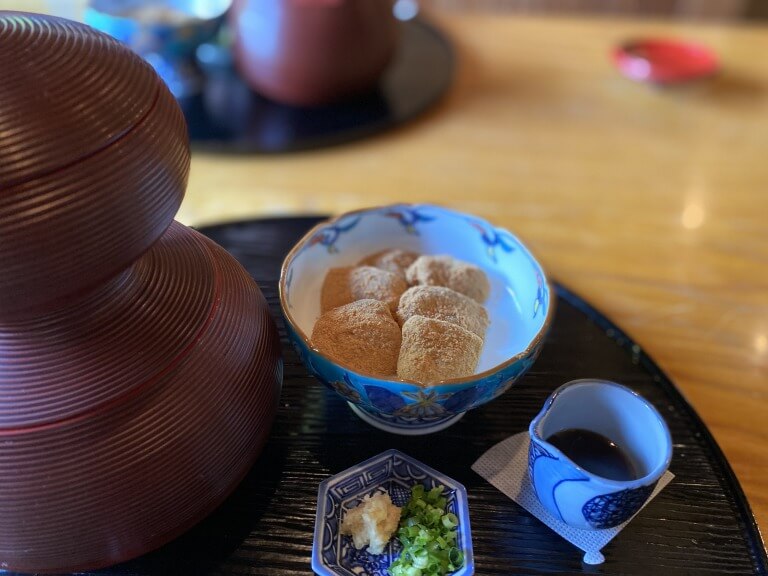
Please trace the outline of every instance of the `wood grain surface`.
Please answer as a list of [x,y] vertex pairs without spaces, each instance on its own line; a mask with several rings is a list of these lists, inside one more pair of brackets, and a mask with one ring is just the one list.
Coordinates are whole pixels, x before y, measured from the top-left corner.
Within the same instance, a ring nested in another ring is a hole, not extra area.
[[[536,13],[564,13],[569,14],[590,13],[676,17],[685,18],[704,18],[731,19],[749,17],[751,13],[750,0],[573,0],[419,0],[420,4],[425,7],[450,10],[463,11],[529,12]],[[755,4],[762,0],[753,0]]]
[[[552,275],[603,311],[643,346],[679,386],[709,426],[732,464],[762,527],[768,526],[768,158],[768,68],[762,55],[768,52],[768,26],[701,26],[599,19],[567,19],[508,16],[438,14],[437,21],[455,41],[460,64],[454,90],[424,118],[396,131],[351,145],[284,157],[194,155],[189,188],[179,216],[185,223],[200,224],[267,214],[334,212],[401,200],[437,202],[473,212],[512,230],[528,243]],[[673,89],[655,88],[626,81],[610,65],[610,49],[623,39],[650,34],[672,35],[706,42],[716,49],[723,61],[723,73],[711,81]]]

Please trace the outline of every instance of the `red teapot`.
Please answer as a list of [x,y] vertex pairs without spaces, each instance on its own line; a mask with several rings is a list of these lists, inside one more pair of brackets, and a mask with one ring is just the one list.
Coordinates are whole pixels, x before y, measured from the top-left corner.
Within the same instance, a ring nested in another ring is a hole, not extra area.
[[322,105],[364,92],[372,88],[392,58],[396,47],[398,27],[391,0],[236,0],[229,17],[235,36],[235,60],[241,75],[254,90],[276,101],[294,105],[307,106]]

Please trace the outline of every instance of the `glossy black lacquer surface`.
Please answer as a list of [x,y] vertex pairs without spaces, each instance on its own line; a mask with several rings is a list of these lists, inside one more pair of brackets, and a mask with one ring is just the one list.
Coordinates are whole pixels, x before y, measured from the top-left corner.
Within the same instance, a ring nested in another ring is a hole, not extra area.
[[[129,575],[162,574],[181,575],[202,574],[282,576],[311,574],[310,559],[318,482],[386,449],[394,447],[459,480],[468,488],[477,575],[550,574],[658,575],[768,574],[765,551],[746,500],[727,462],[702,422],[652,360],[594,309],[561,287],[556,317],[541,356],[529,374],[501,398],[467,414],[461,421],[444,431],[427,437],[399,437],[375,430],[355,417],[342,399],[309,376],[294,353],[286,344],[276,287],[281,261],[289,249],[317,219],[293,218],[238,223],[207,228],[202,231],[231,252],[258,281],[279,324],[284,347],[285,379],[278,415],[268,444],[249,476],[220,509],[186,535],[154,553],[98,574]],[[569,380],[584,377],[608,378],[628,385],[654,403],[669,423],[676,449],[671,467],[677,478],[604,550],[606,563],[593,567],[581,564],[582,554],[469,469],[481,454],[496,443],[524,429],[553,389]]]
[[335,145],[364,137],[399,125],[422,112],[439,99],[450,86],[454,64],[453,52],[448,40],[436,29],[419,19],[401,23],[400,41],[394,58],[374,89],[369,93],[334,104],[316,107],[297,107],[279,104],[262,97],[247,87],[238,75],[227,52],[201,51],[203,61],[208,53],[212,62],[203,67],[206,74],[205,88],[202,93],[179,101],[188,124],[193,148],[214,152],[280,153]]

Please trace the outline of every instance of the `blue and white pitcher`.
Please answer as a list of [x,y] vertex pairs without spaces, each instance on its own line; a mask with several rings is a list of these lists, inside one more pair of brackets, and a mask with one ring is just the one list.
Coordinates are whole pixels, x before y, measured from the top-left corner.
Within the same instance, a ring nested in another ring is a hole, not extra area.
[[[630,519],[649,498],[657,482],[668,468],[672,453],[672,442],[668,427],[659,413],[650,403],[629,389],[616,383],[599,380],[576,380],[561,386],[549,397],[541,411],[530,423],[529,477],[539,500],[553,516],[574,527],[585,529],[601,529],[614,527]],[[567,428],[596,432],[621,446],[637,472],[637,478],[627,481],[613,480],[596,475],[579,466],[546,439]]]

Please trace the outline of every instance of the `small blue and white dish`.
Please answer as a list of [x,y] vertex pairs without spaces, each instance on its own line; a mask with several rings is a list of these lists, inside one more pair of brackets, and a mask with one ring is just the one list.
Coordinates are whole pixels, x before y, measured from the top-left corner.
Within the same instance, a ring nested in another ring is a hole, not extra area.
[[90,0],[84,15],[84,21],[91,26],[108,34],[127,45],[151,64],[166,83],[176,98],[187,97],[199,91],[203,84],[203,77],[195,59],[195,54],[198,47],[216,35],[233,0]]
[[387,569],[400,553],[400,544],[396,537],[391,540],[383,554],[377,555],[368,554],[367,549],[359,550],[354,548],[351,537],[340,535],[341,522],[346,511],[358,505],[366,495],[387,492],[395,505],[402,507],[409,500],[411,487],[419,483],[428,489],[443,485],[447,501],[446,510],[458,516],[457,541],[464,555],[464,566],[451,574],[455,576],[471,576],[474,572],[474,564],[467,494],[463,485],[395,449],[391,449],[321,482],[318,492],[318,500],[312,556],[312,569],[320,576],[388,576]]
[[[668,469],[672,455],[672,440],[667,424],[655,408],[647,401],[630,389],[610,381],[583,379],[570,382],[560,387],[549,397],[540,413],[531,421],[529,429],[530,439],[528,473],[537,498],[554,517],[575,528],[591,530],[611,528],[619,525],[630,519],[647,501],[660,478]],[[630,480],[616,480],[598,475],[581,467],[547,439],[564,430],[576,430],[592,432],[612,441],[621,449],[635,473]]]
[[[289,336],[309,372],[348,401],[355,412],[369,424],[389,432],[409,435],[436,432],[456,422],[466,411],[493,400],[511,387],[532,365],[539,353],[554,313],[551,289],[542,268],[524,245],[512,234],[472,215],[433,205],[398,204],[346,213],[316,226],[297,243],[283,262],[280,283],[280,300]],[[361,374],[330,359],[312,346],[309,337],[320,312],[320,293],[325,276],[329,268],[355,265],[364,257],[385,249],[402,249],[424,254],[446,254],[482,267],[491,282],[491,293],[485,304],[491,321],[476,375],[425,385],[395,378],[385,379]]]

